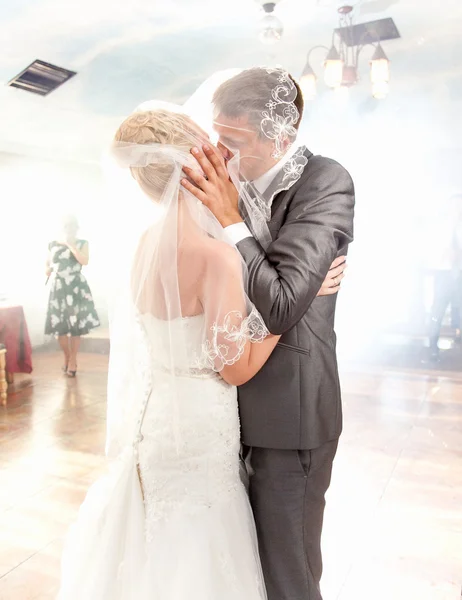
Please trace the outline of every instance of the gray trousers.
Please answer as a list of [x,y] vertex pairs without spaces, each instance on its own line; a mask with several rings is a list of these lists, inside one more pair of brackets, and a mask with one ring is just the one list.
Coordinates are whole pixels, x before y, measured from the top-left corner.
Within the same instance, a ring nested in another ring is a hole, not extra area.
[[269,600],[321,600],[320,583],[322,572],[321,537],[325,504],[325,494],[330,484],[333,460],[337,451],[338,439],[311,450],[278,450],[243,447],[243,455],[249,476],[249,494],[256,522],[261,560]]

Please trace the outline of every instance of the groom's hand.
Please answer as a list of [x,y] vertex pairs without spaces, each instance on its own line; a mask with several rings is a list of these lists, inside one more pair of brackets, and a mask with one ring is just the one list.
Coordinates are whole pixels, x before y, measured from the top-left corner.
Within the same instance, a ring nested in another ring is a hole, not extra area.
[[345,277],[346,261],[346,256],[342,256],[335,259],[332,264],[317,296],[321,296],[332,295],[338,292],[340,288],[341,281]]
[[204,145],[202,149],[192,148],[191,153],[198,162],[202,172],[185,167],[183,169],[185,173],[193,183],[184,178],[181,182],[185,188],[211,211],[223,227],[229,226],[243,221],[238,209],[238,203],[239,195],[238,191],[230,179],[223,158],[217,149],[209,145]]

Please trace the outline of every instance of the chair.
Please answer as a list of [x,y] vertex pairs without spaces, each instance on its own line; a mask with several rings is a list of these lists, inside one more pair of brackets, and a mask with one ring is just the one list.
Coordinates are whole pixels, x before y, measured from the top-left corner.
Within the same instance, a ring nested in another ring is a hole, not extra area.
[[4,345],[0,343],[0,401],[2,406],[6,406],[7,402],[7,394],[8,386],[6,372],[6,349]]

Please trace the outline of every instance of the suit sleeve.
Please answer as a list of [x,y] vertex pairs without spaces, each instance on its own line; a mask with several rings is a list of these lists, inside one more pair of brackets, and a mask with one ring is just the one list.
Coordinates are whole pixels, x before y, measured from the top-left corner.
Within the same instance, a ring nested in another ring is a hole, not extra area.
[[248,282],[249,296],[261,314],[270,332],[279,335],[293,328],[303,316],[316,296],[326,276],[331,264],[340,250],[353,240],[354,186],[349,173],[335,161],[320,157],[311,167],[309,175],[296,192],[291,202],[286,219],[276,238],[265,252],[255,238],[245,238],[237,246],[247,265],[249,276]]

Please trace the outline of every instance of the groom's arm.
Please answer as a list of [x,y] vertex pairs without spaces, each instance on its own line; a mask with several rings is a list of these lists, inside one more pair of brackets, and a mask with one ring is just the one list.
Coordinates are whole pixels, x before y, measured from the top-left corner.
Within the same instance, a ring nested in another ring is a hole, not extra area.
[[277,237],[265,251],[253,237],[247,237],[238,243],[238,248],[247,265],[249,273],[249,296],[261,314],[271,333],[282,334],[292,328],[303,316],[316,296],[338,251],[353,240],[354,185],[348,172],[336,162],[322,157],[313,157],[309,164],[310,173],[292,199],[286,220]]
[[[265,252],[254,238],[249,237],[239,242],[238,247],[248,267],[249,273],[249,295],[261,313],[271,333],[281,334],[290,329],[300,320],[318,293],[333,261],[353,238],[354,187],[351,178],[345,169],[333,160],[318,156],[310,159],[302,176],[305,181],[300,185],[291,201],[287,217],[277,237]],[[238,194],[217,151],[205,144],[202,151],[196,148],[191,151],[201,166],[201,173],[183,168],[193,183],[184,178],[181,183],[189,192],[207,206],[225,228],[238,223],[248,233],[238,209]]]

